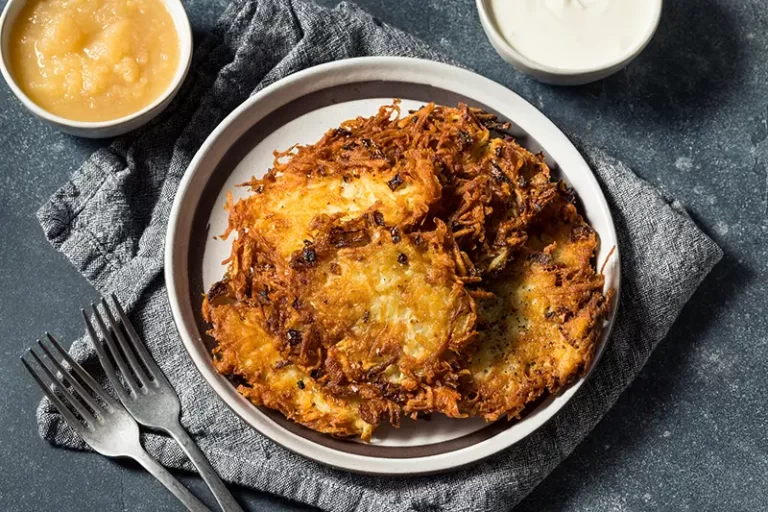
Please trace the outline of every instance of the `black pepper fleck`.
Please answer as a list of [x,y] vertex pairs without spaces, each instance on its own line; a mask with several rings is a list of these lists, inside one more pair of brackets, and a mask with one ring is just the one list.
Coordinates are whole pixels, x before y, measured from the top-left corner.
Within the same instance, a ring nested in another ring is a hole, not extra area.
[[290,346],[294,346],[298,344],[302,341],[302,333],[297,330],[293,329],[289,329],[287,333],[288,335],[288,339]]
[[511,182],[509,178],[506,174],[496,162],[491,162],[492,169],[491,170],[491,174],[496,181],[501,182],[505,182],[511,184]]
[[302,251],[302,256],[305,262],[306,262],[311,265],[313,265],[316,261],[316,253],[314,249],[310,247],[305,247]]
[[400,253],[398,257],[398,262],[403,265],[407,265],[408,261],[408,257],[404,253]]
[[343,128],[336,128],[334,131],[334,135],[340,137],[347,137],[351,135],[351,133],[347,130]]
[[471,135],[467,132],[464,130],[460,130],[459,129],[458,134],[459,139],[464,146],[467,146],[472,144],[473,143],[473,139]]
[[303,381],[299,380],[297,383],[297,387],[302,390],[305,389],[305,383],[304,385]]
[[388,185],[391,190],[394,191],[403,183],[403,180],[399,174],[396,174],[392,179],[387,182]]

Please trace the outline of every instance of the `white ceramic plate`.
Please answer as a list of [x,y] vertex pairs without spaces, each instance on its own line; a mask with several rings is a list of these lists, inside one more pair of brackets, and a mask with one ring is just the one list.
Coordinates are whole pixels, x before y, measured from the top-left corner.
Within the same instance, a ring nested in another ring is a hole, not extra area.
[[[565,178],[578,193],[587,220],[598,233],[602,242],[597,261],[604,262],[618,242],[606,200],[587,164],[562,132],[535,108],[513,92],[472,72],[436,62],[390,57],[347,59],[318,66],[295,74],[260,91],[235,110],[210,135],[192,161],[183,178],[171,212],[166,242],[165,273],[171,307],[182,341],[202,375],[227,405],[258,431],[291,450],[322,463],[356,472],[387,474],[420,474],[447,470],[478,461],[520,441],[550,419],[576,394],[586,377],[579,380],[561,394],[544,400],[520,421],[488,424],[481,420],[452,420],[435,414],[430,422],[405,420],[401,428],[380,427],[369,444],[335,439],[288,421],[278,413],[255,407],[212,367],[210,351],[214,341],[205,334],[207,327],[200,315],[202,294],[223,275],[226,268],[220,264],[229,254],[231,241],[213,239],[225,230],[227,219],[223,207],[227,191],[232,191],[236,199],[248,191],[233,186],[263,174],[271,167],[274,149],[284,150],[296,143],[314,143],[328,129],[347,119],[375,114],[378,107],[400,97],[404,111],[430,101],[451,106],[461,101],[494,113],[513,124],[512,133],[532,151],[543,151],[556,176]],[[612,253],[605,267],[606,287],[618,290],[620,273],[618,252]],[[595,363],[604,348],[616,310],[604,329]]]

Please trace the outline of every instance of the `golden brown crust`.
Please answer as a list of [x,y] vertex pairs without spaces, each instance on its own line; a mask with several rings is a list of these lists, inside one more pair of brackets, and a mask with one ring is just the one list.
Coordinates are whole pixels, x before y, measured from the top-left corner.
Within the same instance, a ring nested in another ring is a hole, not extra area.
[[369,438],[375,427],[383,418],[396,423],[400,412],[381,403],[362,403],[359,399],[333,396],[314,380],[306,369],[285,360],[280,353],[276,340],[264,330],[260,310],[239,304],[211,304],[206,298],[203,309],[205,317],[212,325],[211,333],[216,339],[218,344],[214,351],[214,364],[219,373],[239,377],[238,391],[255,404],[278,410],[287,417],[315,430],[339,437],[357,436],[365,440]]
[[293,290],[300,299],[299,309],[305,313],[302,320],[288,327],[302,331],[310,330],[326,350],[324,364],[328,384],[337,390],[353,388],[362,395],[386,397],[403,407],[407,414],[426,409],[456,416],[458,395],[455,391],[457,354],[462,353],[474,337],[475,312],[472,298],[455,272],[453,241],[442,223],[433,232],[404,234],[393,238],[390,230],[383,226],[370,225],[363,229],[367,242],[364,246],[336,248],[321,242],[317,250],[315,265],[296,269]]
[[596,233],[585,223],[572,204],[561,195],[549,205],[529,228],[529,238],[499,279],[486,288],[495,295],[481,302],[479,309],[479,341],[470,366],[471,377],[463,391],[466,397],[461,408],[469,414],[482,416],[491,422],[503,416],[517,418],[526,405],[547,393],[556,394],[580,375],[591,362],[609,302],[602,292],[604,281],[603,276],[595,272],[592,260],[599,242]]
[[545,161],[498,132],[509,128],[488,114],[461,104],[456,109],[430,104],[401,118],[397,101],[370,118],[355,118],[328,132],[314,145],[294,147],[275,155],[274,167],[262,178],[248,182],[252,195],[235,203],[229,200],[229,234],[235,232],[227,275],[208,292],[203,310],[218,343],[216,367],[222,373],[244,379],[238,390],[251,399],[313,429],[339,436],[358,436],[366,440],[380,422],[398,423],[400,415],[439,412],[455,418],[478,414],[489,420],[517,416],[526,404],[547,392],[556,392],[581,372],[591,359],[607,308],[601,279],[592,266],[598,237],[577,214],[570,189],[552,180]]
[[[264,326],[276,339],[280,350],[287,361],[316,370],[320,382],[338,396],[384,399],[398,405],[407,415],[421,411],[440,412],[458,418],[457,359],[474,338],[475,303],[455,270],[455,243],[442,222],[432,232],[400,234],[374,220],[372,215],[367,215],[355,222],[345,224],[345,229],[329,227],[316,232],[315,241],[291,256],[287,276],[278,279],[275,269],[241,265],[242,256],[235,256],[239,268],[249,269],[251,289],[257,291],[258,309],[263,312]],[[230,278],[240,281],[240,276],[231,273]],[[223,284],[213,291],[220,294]]]

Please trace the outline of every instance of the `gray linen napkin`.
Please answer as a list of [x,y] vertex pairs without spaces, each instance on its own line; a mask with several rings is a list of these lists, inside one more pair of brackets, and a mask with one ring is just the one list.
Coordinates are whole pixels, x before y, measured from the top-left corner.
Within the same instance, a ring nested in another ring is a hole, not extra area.
[[[291,453],[258,434],[227,409],[204,382],[182,348],[174,326],[162,275],[164,238],[169,211],[178,183],[197,148],[226,114],[259,89],[295,71],[327,61],[362,55],[397,55],[445,60],[415,39],[373,19],[353,5],[342,4],[331,11],[297,0],[236,0],[225,12],[217,30],[197,48],[192,71],[178,98],[164,115],[144,130],[117,140],[111,148],[97,151],[37,214],[48,238],[102,294],[116,293],[147,340],[149,348],[181,396],[184,424],[224,479],[334,511],[476,511],[510,509],[574,449],[635,377],[658,342],[663,338],[685,303],[722,254],[719,248],[696,227],[680,206],[668,203],[655,189],[617,161],[596,150],[585,150],[609,201],[620,238],[623,272],[620,313],[611,341],[593,377],[559,415],[533,435],[508,450],[474,466],[438,476],[411,478],[366,477],[334,470]],[[72,448],[86,448],[45,399],[38,409],[40,434],[53,443]],[[147,433],[144,439],[148,451],[166,466],[193,470],[175,443],[166,437]],[[105,380],[90,344],[83,338],[74,343],[70,353],[101,381]]]

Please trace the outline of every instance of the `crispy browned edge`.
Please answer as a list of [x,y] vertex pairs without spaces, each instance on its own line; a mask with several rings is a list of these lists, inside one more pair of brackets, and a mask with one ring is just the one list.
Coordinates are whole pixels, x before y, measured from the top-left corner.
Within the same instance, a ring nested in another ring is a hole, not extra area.
[[[332,360],[328,369],[324,365],[333,340],[323,339],[322,333],[295,339],[291,326],[297,315],[311,318],[319,312],[304,312],[296,282],[309,259],[342,247],[365,246],[367,230],[385,227],[393,238],[407,236],[424,237],[448,226],[444,236],[451,240],[442,247],[452,259],[455,275],[470,296],[480,300],[489,296],[485,281],[502,276],[509,264],[529,252],[529,228],[550,203],[564,199],[572,206],[574,194],[565,184],[553,182],[543,158],[526,150],[502,132],[508,127],[489,114],[460,105],[457,109],[430,105],[400,118],[398,103],[381,108],[376,116],[351,120],[326,133],[316,145],[298,146],[276,155],[274,166],[263,179],[254,179],[248,184],[256,196],[266,193],[286,175],[301,175],[309,179],[336,175],[351,180],[375,172],[387,177],[391,190],[417,175],[422,181],[425,168],[437,175],[439,186],[427,195],[425,208],[418,209],[398,225],[387,225],[374,207],[356,219],[342,222],[327,216],[317,219],[315,241],[295,252],[287,263],[271,252],[269,244],[257,233],[247,239],[239,235],[233,244],[229,275],[212,287],[206,300],[206,318],[211,319],[211,304],[220,299],[268,312],[263,315],[266,331],[289,363],[301,366],[315,385],[334,396],[363,399],[356,407],[373,427],[382,420],[397,424],[401,409],[410,412],[451,411],[466,389],[456,384],[460,374],[465,376],[473,348],[471,342],[446,353],[449,371],[440,372],[438,386],[451,391],[449,400],[435,400],[435,378],[419,391],[432,395],[418,407],[408,407],[419,395],[404,396],[384,391],[372,392],[367,380],[377,376],[367,372],[351,382],[334,376]],[[516,401],[488,401],[485,407],[477,392],[467,414],[486,416],[489,421],[500,416],[516,417],[525,405],[545,392],[556,393],[577,376],[576,372],[565,382],[541,381],[540,390]],[[265,404],[312,428],[337,435],[362,435],[358,430],[343,431],[297,417],[286,404]],[[588,365],[608,306],[593,314],[594,322],[585,345],[583,369]],[[237,215],[237,204],[230,205],[230,231],[242,231],[248,216]],[[236,365],[227,367],[226,372],[237,373]],[[210,334],[217,338],[216,323]],[[356,388],[367,391],[348,393]],[[280,311],[292,312],[281,317]]]

